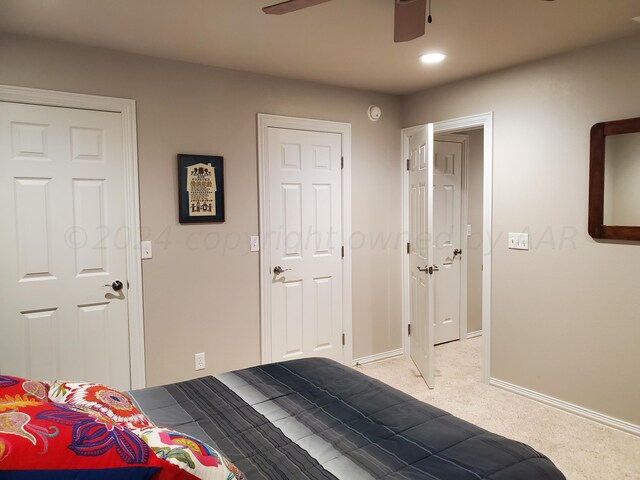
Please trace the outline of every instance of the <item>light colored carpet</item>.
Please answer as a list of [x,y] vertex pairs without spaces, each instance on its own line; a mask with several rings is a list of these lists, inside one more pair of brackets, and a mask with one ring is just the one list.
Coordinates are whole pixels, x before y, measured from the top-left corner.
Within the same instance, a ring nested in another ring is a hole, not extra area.
[[407,358],[401,357],[357,367],[363,372],[428,403],[493,432],[528,444],[549,457],[570,480],[640,480],[640,438],[599,424],[498,388],[480,382],[481,336],[464,342],[454,342],[436,347],[436,387],[433,391],[427,388],[414,364]]

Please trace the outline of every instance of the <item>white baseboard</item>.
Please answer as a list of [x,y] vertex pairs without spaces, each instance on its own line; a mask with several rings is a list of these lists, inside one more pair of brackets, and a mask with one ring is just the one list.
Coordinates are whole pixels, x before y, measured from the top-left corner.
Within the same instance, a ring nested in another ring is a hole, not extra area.
[[477,337],[482,336],[482,330],[478,330],[476,331],[467,333],[467,339],[469,339]]
[[403,355],[404,353],[403,348],[393,350],[376,354],[363,357],[353,360],[353,366],[358,365],[362,365],[379,361]]
[[494,378],[490,378],[489,383],[495,386],[565,411],[605,425],[640,437],[640,426],[596,412],[544,394],[537,392]]

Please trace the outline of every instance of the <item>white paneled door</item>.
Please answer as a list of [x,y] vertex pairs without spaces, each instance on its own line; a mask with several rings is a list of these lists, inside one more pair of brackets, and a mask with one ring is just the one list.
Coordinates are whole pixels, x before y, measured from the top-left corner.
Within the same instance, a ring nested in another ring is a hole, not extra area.
[[440,267],[435,289],[434,344],[438,344],[460,339],[461,256],[461,209],[462,187],[462,143],[450,141],[435,140],[434,145],[434,223],[433,238],[435,263]]
[[0,293],[0,369],[1,373],[37,379],[61,378],[105,383],[120,389],[131,388],[127,296],[126,250],[130,232],[125,229],[125,212],[122,114],[96,111],[0,102]]
[[434,334],[433,329],[434,307],[434,279],[437,269],[433,262],[434,257],[432,236],[433,228],[433,125],[430,124],[418,130],[408,137],[409,151],[409,272],[409,293],[410,309],[409,313],[410,331],[410,355],[430,388],[434,388]]
[[316,356],[326,357],[343,362],[342,273],[341,183],[342,138],[340,134],[269,127],[267,131],[269,188],[269,238],[271,306],[271,361],[277,361]]

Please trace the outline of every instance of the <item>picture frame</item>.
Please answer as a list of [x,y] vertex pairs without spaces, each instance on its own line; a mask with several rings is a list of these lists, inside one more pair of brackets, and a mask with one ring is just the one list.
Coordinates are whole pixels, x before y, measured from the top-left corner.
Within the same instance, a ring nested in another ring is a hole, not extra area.
[[186,154],[178,154],[179,222],[183,224],[198,223],[220,223],[225,221],[223,156],[217,156]]

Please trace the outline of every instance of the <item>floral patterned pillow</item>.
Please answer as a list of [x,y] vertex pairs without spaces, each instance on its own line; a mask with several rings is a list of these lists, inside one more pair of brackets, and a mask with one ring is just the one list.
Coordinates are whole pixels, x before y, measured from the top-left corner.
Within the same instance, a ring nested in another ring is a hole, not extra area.
[[17,397],[41,400],[46,401],[48,390],[47,386],[43,383],[10,376],[0,376],[0,402],[14,401]]
[[18,480],[65,480],[71,478],[78,480],[110,480],[117,478],[132,480],[246,480],[241,472],[224,456],[211,447],[190,436],[162,427],[155,427],[133,404],[127,396],[109,387],[98,384],[66,382],[36,382],[16,377],[0,376],[0,477]]
[[99,384],[85,383],[59,382],[50,382],[48,397],[53,402],[91,409],[102,413],[118,424],[122,424],[134,428],[151,427],[152,423],[135,407],[129,398],[120,392],[109,387]]
[[123,479],[134,480],[193,480],[193,476],[157,457],[143,440],[127,428],[116,423],[112,419],[97,411],[21,397],[21,400],[0,402],[0,477],[23,480],[62,480],[66,479],[103,480]]
[[245,480],[244,475],[223,455],[211,447],[193,437],[162,427],[152,427],[135,430],[136,434],[145,442],[158,457],[171,463],[202,480]]

